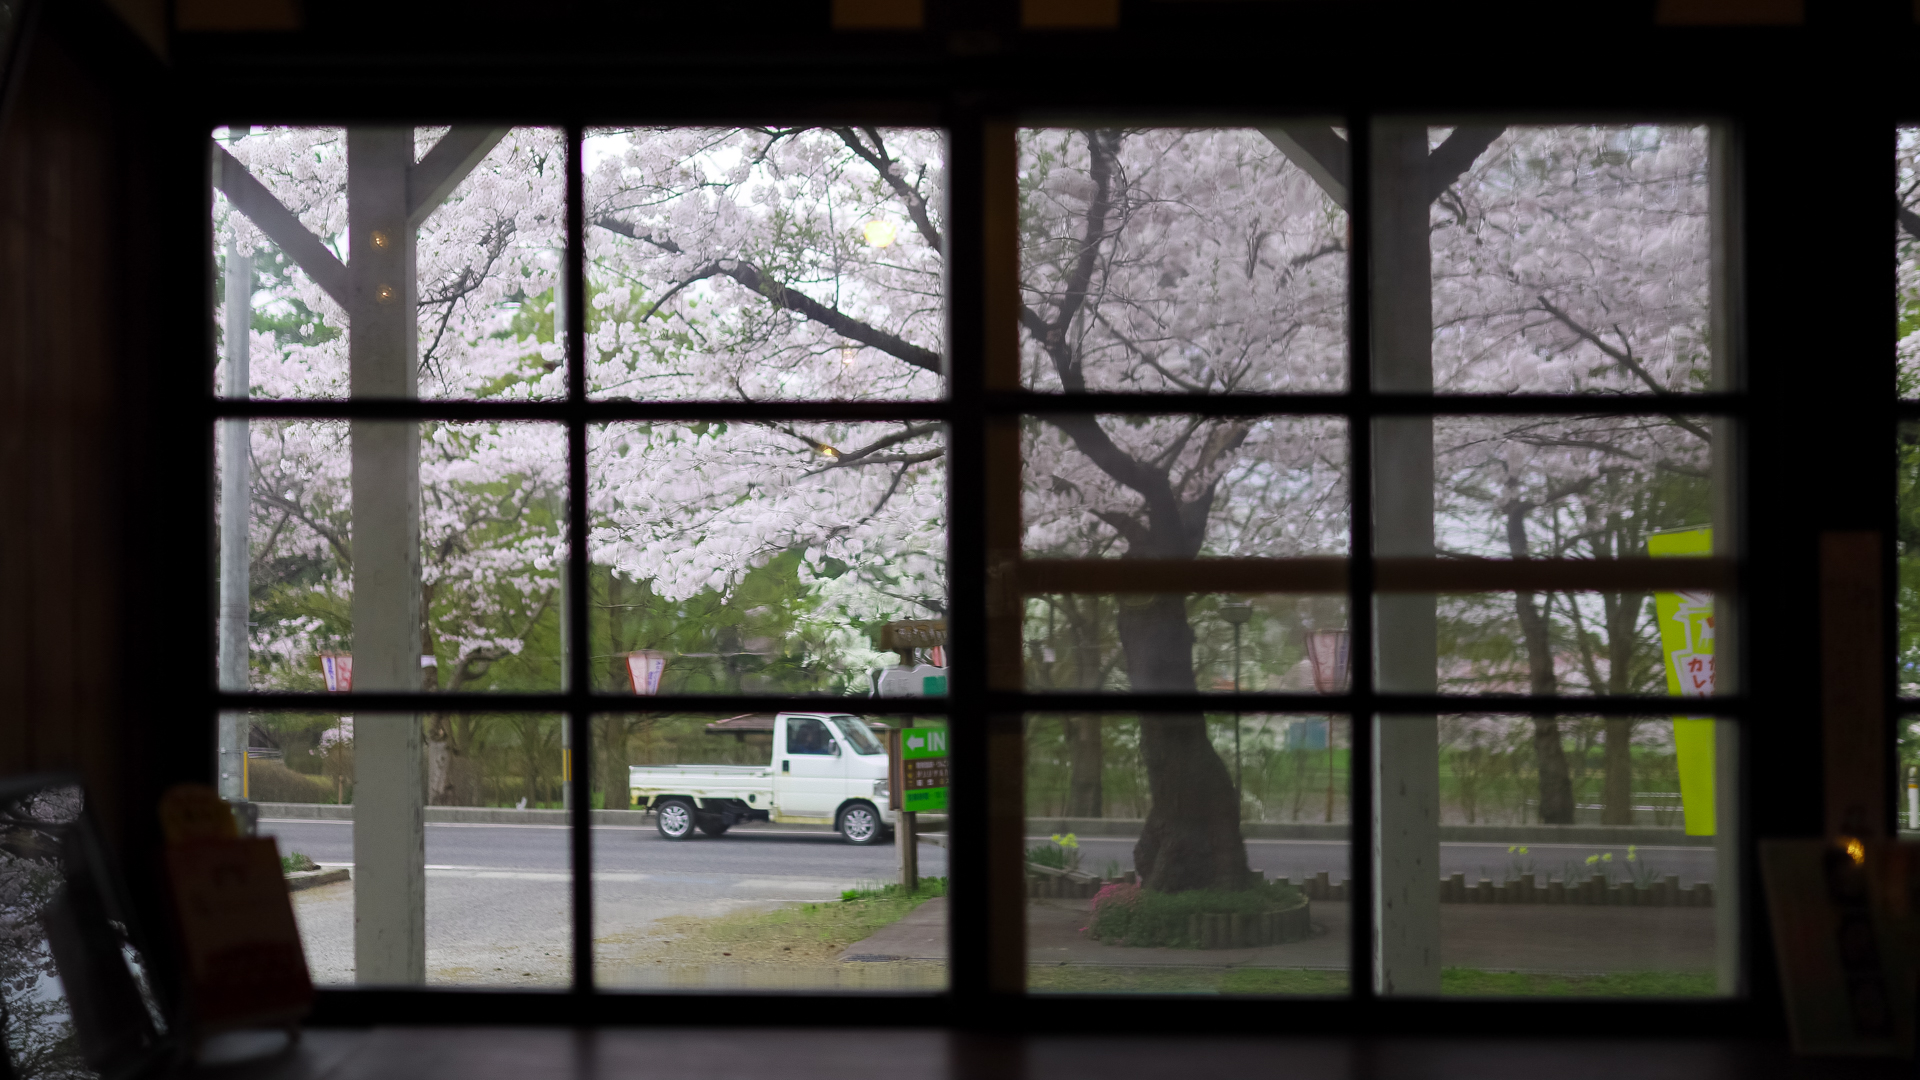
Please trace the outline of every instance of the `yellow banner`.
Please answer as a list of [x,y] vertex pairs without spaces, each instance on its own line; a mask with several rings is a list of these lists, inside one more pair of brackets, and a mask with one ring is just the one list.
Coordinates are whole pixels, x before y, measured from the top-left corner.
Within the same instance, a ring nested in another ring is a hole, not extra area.
[[[1710,697],[1715,691],[1715,648],[1714,603],[1711,591],[1656,592],[1654,597],[1669,694],[1681,697]],[[1675,716],[1672,722],[1686,834],[1715,835],[1714,763],[1715,754],[1714,721],[1710,718]],[[1712,532],[1710,526],[1652,535],[1648,541],[1649,555],[1656,557],[1711,556]]]

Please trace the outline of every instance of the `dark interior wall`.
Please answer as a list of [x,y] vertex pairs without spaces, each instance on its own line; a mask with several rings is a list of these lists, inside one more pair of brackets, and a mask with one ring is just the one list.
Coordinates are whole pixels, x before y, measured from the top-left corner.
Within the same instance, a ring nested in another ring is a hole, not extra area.
[[178,351],[164,320],[179,302],[154,261],[166,216],[156,212],[168,189],[152,155],[165,142],[165,85],[157,63],[106,10],[65,4],[49,9],[30,45],[0,132],[0,775],[69,769],[84,776],[111,842],[136,853],[153,827],[153,799],[170,755],[191,753],[204,725],[176,724],[140,705],[141,689],[166,678],[170,654],[179,671],[196,663],[181,655],[181,628],[195,625],[205,527],[196,526],[206,481],[181,436],[153,423],[159,408],[186,388],[161,374]]

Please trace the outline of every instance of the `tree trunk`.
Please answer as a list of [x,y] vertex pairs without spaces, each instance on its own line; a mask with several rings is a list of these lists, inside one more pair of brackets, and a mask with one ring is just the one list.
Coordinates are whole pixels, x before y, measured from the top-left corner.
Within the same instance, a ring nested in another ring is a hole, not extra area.
[[[1151,805],[1133,854],[1144,885],[1156,891],[1241,890],[1248,886],[1247,857],[1239,823],[1239,809],[1228,767],[1211,744],[1202,713],[1144,715],[1141,719],[1141,754],[1147,768]],[[1192,666],[1194,642],[1183,595],[1160,595],[1138,602],[1121,601],[1117,628],[1134,690],[1192,692],[1196,687]]]
[[[1539,786],[1539,822],[1549,824],[1572,824],[1575,817],[1570,775],[1557,718],[1550,716],[1534,717],[1534,744]],[[1528,657],[1531,694],[1543,697],[1557,694],[1557,679],[1546,617],[1536,606],[1534,592],[1518,591],[1515,595],[1516,612]],[[1507,529],[1510,552],[1515,560],[1529,557],[1526,536],[1525,516],[1531,506],[1517,501],[1507,505]]]
[[1098,818],[1103,816],[1103,766],[1102,720],[1097,714],[1066,719],[1070,766],[1068,816]]
[[[1632,718],[1613,718],[1606,721],[1602,820],[1604,824],[1629,825],[1633,823],[1631,743],[1635,722]],[[1608,689],[1612,694],[1631,693],[1631,666],[1635,647],[1638,616],[1646,600],[1644,593],[1630,593],[1617,596],[1607,608],[1609,663]]]

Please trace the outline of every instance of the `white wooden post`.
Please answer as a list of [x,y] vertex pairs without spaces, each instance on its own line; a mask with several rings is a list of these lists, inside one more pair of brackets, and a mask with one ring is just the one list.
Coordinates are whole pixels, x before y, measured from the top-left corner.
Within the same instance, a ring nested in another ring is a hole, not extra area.
[[[424,792],[421,721],[416,713],[358,713],[355,725],[355,953],[357,980],[363,984],[419,984],[425,981]],[[354,690],[359,691],[418,691],[421,687],[421,577],[419,523],[419,444],[417,420],[355,420],[352,424]],[[408,220],[408,171],[414,160],[411,127],[348,129],[350,380],[354,398],[408,399],[417,396],[414,231]]]
[[[1396,716],[1374,722],[1375,986],[1381,994],[1437,995],[1440,990],[1438,875],[1439,788],[1437,722],[1433,716]],[[1389,392],[1430,393],[1433,385],[1427,131],[1423,122],[1380,120],[1373,125],[1373,388]],[[1376,418],[1372,435],[1375,554],[1382,556],[1432,557],[1433,553],[1433,423],[1429,417]],[[1390,594],[1375,599],[1376,681],[1381,691],[1433,694],[1437,688],[1436,606],[1433,596]]]
[[[234,417],[220,422],[222,481],[220,511],[221,540],[218,657],[218,687],[224,691],[245,691],[249,687],[250,545],[250,457],[249,420]],[[226,370],[222,393],[229,399],[245,399],[250,393],[250,329],[253,280],[251,256],[242,254],[230,239],[225,255],[225,322]],[[222,798],[242,798],[246,721],[245,712],[229,711],[220,713],[218,735],[218,786]]]

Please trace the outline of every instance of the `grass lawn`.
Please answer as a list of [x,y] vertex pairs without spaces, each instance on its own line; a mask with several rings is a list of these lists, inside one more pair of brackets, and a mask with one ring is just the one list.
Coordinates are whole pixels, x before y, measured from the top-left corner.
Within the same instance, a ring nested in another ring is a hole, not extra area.
[[944,879],[923,879],[920,890],[905,896],[897,885],[851,891],[843,901],[791,904],[772,910],[743,911],[712,918],[687,916],[663,918],[654,924],[653,933],[602,938],[597,944],[602,963],[635,969],[656,966],[673,968],[706,967],[781,969],[790,977],[806,978],[801,969],[816,968],[822,981],[831,984],[841,981],[834,969],[885,965],[847,965],[835,959],[842,950],[900,919],[929,899],[944,895]]
[[[1029,967],[1028,986],[1031,991],[1065,993],[1222,993],[1282,995],[1344,995],[1349,987],[1345,971],[1260,968],[1211,969],[1205,968],[1056,965]],[[1643,972],[1586,975],[1498,972],[1453,967],[1442,972],[1443,996],[1587,996],[1700,997],[1715,994],[1715,980],[1712,974]]]

